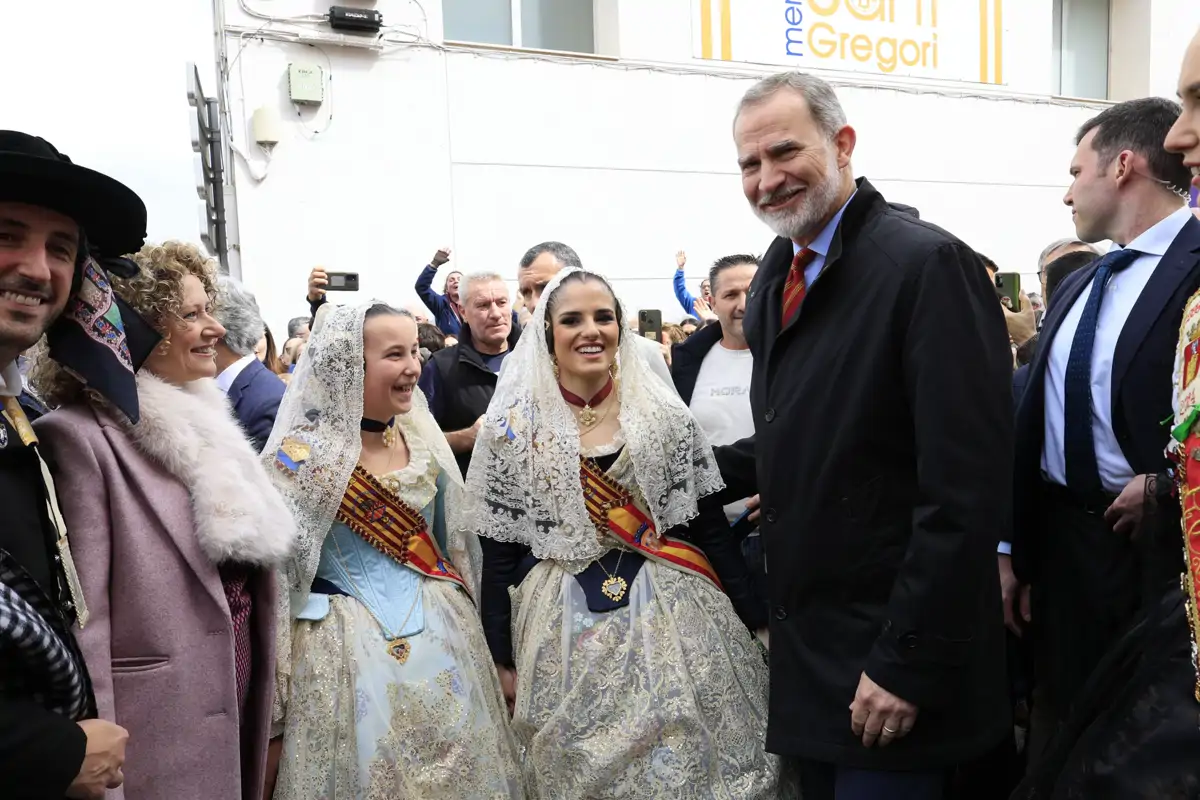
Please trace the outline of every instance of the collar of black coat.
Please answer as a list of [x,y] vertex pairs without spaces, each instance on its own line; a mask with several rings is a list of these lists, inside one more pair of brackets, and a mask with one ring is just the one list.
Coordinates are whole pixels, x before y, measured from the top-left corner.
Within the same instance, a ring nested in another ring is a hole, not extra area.
[[[866,225],[869,220],[888,207],[919,219],[919,211],[913,207],[896,203],[889,203],[866,177],[856,179],[857,191],[847,206],[831,241],[822,271],[831,267],[840,258],[843,248],[843,242],[856,236]],[[794,246],[789,239],[778,237],[762,259],[760,271],[786,272],[792,262]]]
[[715,322],[698,330],[683,342],[673,347],[673,361],[681,354],[691,359],[702,360],[709,351],[723,339],[722,327],[719,322]]
[[[459,361],[463,361],[484,368],[484,360],[499,354],[483,354],[476,347],[468,324],[464,321],[461,327],[458,344],[454,346],[457,351]],[[516,346],[521,334],[521,327],[514,323],[507,340],[508,344],[507,352],[511,352]]]

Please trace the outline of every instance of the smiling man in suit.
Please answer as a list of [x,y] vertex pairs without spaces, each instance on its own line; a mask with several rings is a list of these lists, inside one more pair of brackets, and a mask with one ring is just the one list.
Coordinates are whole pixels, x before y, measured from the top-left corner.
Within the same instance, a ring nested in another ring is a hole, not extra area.
[[[1054,294],[1040,336],[1038,350],[1018,412],[1014,496],[1014,537],[1011,556],[999,555],[1002,580],[1019,609],[1006,608],[1006,617],[1032,641],[1036,680],[1029,756],[1035,761],[1062,722],[1072,702],[1097,663],[1138,612],[1146,579],[1145,538],[1139,536],[1146,507],[1178,520],[1178,506],[1168,493],[1156,499],[1152,477],[1169,466],[1163,453],[1171,434],[1163,421],[1171,418],[1175,349],[1185,300],[1200,286],[1200,224],[1184,205],[1190,177],[1179,155],[1166,153],[1162,143],[1181,109],[1166,99],[1150,98],[1117,104],[1085,123],[1076,135],[1077,149],[1069,167],[1073,181],[1063,201],[1071,208],[1078,237],[1085,242],[1113,241],[1109,253],[1067,278]],[[1012,581],[1032,585],[1013,592]]]
[[255,297],[233,278],[222,276],[219,280],[220,293],[215,315],[226,331],[225,337],[216,344],[217,381],[220,388],[226,392],[240,425],[251,441],[256,451],[261,452],[270,436],[281,401],[286,390],[286,385],[257,359],[255,348],[265,328]]
[[770,600],[770,699],[766,749],[786,757],[798,768],[806,800],[938,800],[951,769],[988,751],[1011,732],[999,587],[992,561],[997,540],[1008,533],[1012,446],[1011,349],[994,288],[977,253],[951,234],[889,203],[867,179],[855,180],[851,164],[857,138],[831,86],[819,78],[795,72],[768,77],[746,92],[732,131],[746,197],[755,213],[776,233],[751,286],[742,328],[753,355],[750,400],[756,437],[715,450],[731,500],[759,493]]

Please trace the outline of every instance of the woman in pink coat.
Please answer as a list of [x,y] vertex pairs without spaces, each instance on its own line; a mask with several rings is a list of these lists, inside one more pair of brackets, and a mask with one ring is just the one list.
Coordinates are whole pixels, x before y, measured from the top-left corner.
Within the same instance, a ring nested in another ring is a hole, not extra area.
[[137,375],[141,419],[133,424],[51,361],[43,362],[35,378],[50,398],[63,406],[38,422],[37,431],[55,464],[58,492],[91,618],[77,635],[93,680],[99,713],[129,730],[124,788],[108,795],[123,800],[261,800],[273,694],[275,569],[287,555],[295,535],[292,519],[271,485],[215,381],[214,345],[225,333],[212,315],[216,294],[214,265],[189,244],[149,245],[133,257],[141,271],[133,280],[111,279],[115,290],[164,337]]

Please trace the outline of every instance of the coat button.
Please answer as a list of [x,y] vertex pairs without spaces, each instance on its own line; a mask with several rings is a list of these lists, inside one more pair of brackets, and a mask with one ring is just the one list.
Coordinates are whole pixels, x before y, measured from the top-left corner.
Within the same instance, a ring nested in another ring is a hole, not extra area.
[[771,423],[775,417],[775,412],[773,408],[768,408],[764,414],[764,418],[767,423]]
[[772,508],[767,510],[765,517],[768,523],[775,523],[777,520],[777,515],[776,511]]
[[901,636],[899,639],[900,644],[907,649],[911,650],[916,648],[918,643],[918,638],[914,633],[909,633]]
[[777,606],[774,610],[774,615],[776,619],[782,621],[787,619],[787,612],[785,608],[781,606]]

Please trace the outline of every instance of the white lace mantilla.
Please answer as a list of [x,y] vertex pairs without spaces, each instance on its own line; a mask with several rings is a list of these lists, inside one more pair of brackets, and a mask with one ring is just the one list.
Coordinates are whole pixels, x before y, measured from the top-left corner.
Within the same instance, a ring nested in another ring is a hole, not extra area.
[[[306,602],[320,559],[323,542],[333,523],[361,453],[361,422],[363,413],[364,367],[363,327],[367,310],[379,301],[356,306],[324,307],[316,318],[309,343],[298,364],[280,406],[274,429],[261,458],[294,518],[300,534],[293,555],[280,576],[277,636],[277,693],[276,720],[281,720],[291,674],[291,622]],[[445,500],[448,556],[463,576],[476,599],[483,565],[477,540],[456,517],[462,505],[463,480],[454,457],[420,390],[415,388],[412,410],[394,419],[410,448],[411,465],[392,476],[401,492],[413,492],[409,504],[421,510],[438,491],[434,479],[418,491],[422,482],[402,480],[405,475],[446,473]]]
[[[557,561],[572,573],[582,570],[609,548],[598,540],[587,512],[579,479],[580,432],[573,414],[560,392],[545,337],[546,303],[565,277],[577,270],[563,270],[547,287],[520,342],[508,358],[477,438],[467,479],[466,505],[461,520],[469,531],[498,540],[520,542],[530,547],[535,558]],[[680,398],[664,385],[639,357],[622,320],[623,337],[617,352],[619,420],[640,492],[659,530],[666,531],[696,516],[698,498],[724,488],[705,434]]]

